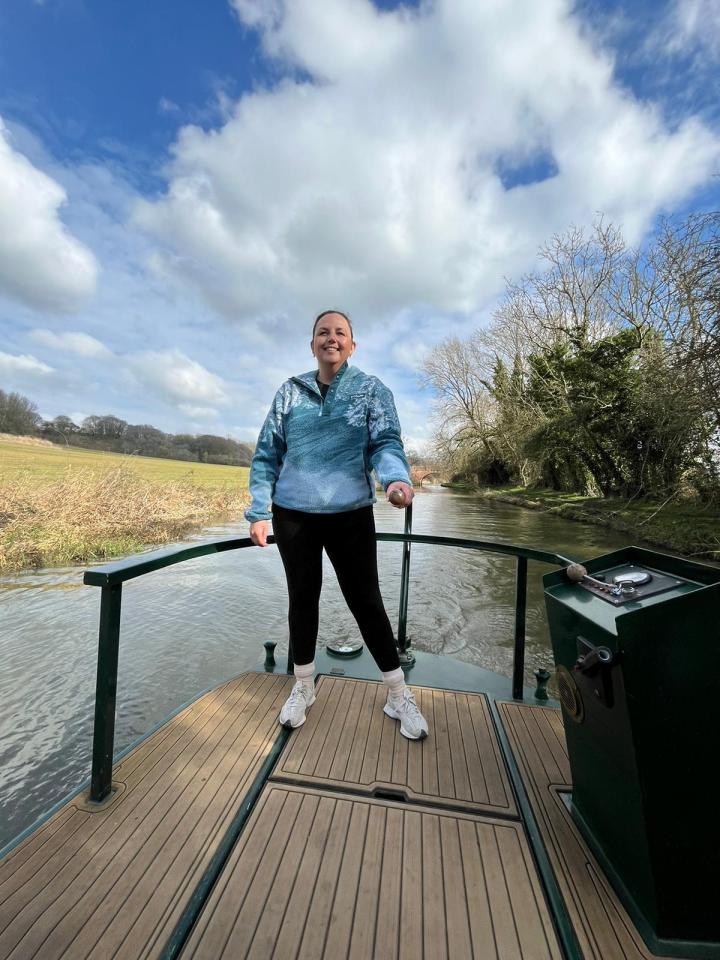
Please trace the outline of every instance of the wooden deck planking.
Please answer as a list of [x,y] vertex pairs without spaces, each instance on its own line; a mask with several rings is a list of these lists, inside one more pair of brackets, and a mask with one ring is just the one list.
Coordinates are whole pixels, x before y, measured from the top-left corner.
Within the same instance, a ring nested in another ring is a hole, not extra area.
[[652,960],[657,957],[646,946],[584,841],[560,795],[560,791],[571,789],[571,778],[561,716],[558,711],[514,703],[500,703],[499,711],[519,768],[555,874],[580,946],[586,960]]
[[287,677],[247,673],[210,693],[174,718],[117,765],[113,774],[121,789],[109,804],[91,809],[81,797],[75,798],[0,863],[0,958],[18,960],[123,956],[142,958],[158,955],[276,736],[278,711],[291,685]]
[[[293,733],[182,954],[182,960],[253,958],[446,960],[560,958],[560,952],[514,801],[485,696],[414,687],[430,726],[430,737],[416,743],[401,737],[398,723],[383,715],[384,687],[368,681],[323,677],[305,725]],[[77,796],[0,863],[0,960],[71,960],[158,957],[277,734],[277,715],[292,682],[287,676],[244,674],[195,702],[133,751],[113,770],[117,794],[98,810]],[[576,829],[559,793],[571,786],[561,715],[549,709],[504,702],[498,708],[585,959],[654,960]],[[375,790],[405,794],[407,804],[371,796]]]
[[308,711],[306,723],[293,734],[272,776],[273,780],[369,794],[379,790],[401,792],[409,801],[435,804],[473,812],[485,811],[516,818],[517,810],[484,694],[456,693],[419,687],[413,688],[419,706],[429,720],[430,736],[422,741],[409,741],[400,734],[398,723],[382,713],[386,694],[384,685],[365,681],[325,676],[317,685],[315,705]]
[[441,811],[271,782],[265,789],[181,955],[181,960],[346,960],[475,960],[560,960],[561,955],[521,824],[510,820]]

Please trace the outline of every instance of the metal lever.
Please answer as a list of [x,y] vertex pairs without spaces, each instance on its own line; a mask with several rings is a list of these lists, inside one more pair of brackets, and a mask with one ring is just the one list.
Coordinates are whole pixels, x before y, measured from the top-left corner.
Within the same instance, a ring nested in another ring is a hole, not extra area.
[[584,674],[591,676],[597,672],[601,667],[608,667],[612,665],[613,657],[613,653],[607,647],[601,646],[597,646],[592,648],[588,654],[580,656],[576,661],[575,668]]
[[577,674],[586,679],[580,682],[589,682],[596,698],[606,707],[610,708],[614,706],[613,673],[613,667],[617,659],[616,655],[606,646],[596,646],[582,636],[577,636],[577,643],[578,656],[574,668]]

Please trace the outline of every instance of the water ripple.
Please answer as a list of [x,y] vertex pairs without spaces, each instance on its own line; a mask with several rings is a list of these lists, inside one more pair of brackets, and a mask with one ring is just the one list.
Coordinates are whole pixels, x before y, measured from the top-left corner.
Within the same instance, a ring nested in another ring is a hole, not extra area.
[[[82,588],[82,570],[73,567],[0,578],[0,772],[0,847],[89,776],[100,594],[96,588]],[[273,637],[284,650],[287,637],[285,580],[276,550],[241,550],[200,558],[130,582],[124,590],[115,747],[122,749],[185,702],[261,659],[263,641]],[[442,547],[413,545],[408,632],[416,649],[449,654],[507,675],[511,674],[514,619],[514,559],[503,556]],[[517,542],[586,558],[621,545],[621,539],[603,530],[449,491],[433,491],[416,497],[414,530],[418,533]],[[527,627],[527,675],[551,662],[543,608],[541,576],[546,566],[530,563]],[[357,629],[326,561],[319,641],[357,636]],[[400,587],[400,545],[380,543],[378,550],[383,595],[393,622],[397,615]],[[375,508],[379,530],[402,531],[405,515],[383,502]],[[245,524],[204,530],[203,537],[246,534]]]

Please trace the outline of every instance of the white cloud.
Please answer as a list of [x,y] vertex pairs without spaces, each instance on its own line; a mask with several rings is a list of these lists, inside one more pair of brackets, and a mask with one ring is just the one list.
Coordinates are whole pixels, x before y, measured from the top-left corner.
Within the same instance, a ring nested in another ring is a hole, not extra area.
[[97,339],[87,334],[80,332],[66,332],[58,334],[44,329],[36,329],[31,332],[30,336],[36,342],[57,351],[74,353],[84,357],[102,359],[109,359],[112,355],[111,351]]
[[720,0],[673,0],[666,14],[652,35],[654,41],[653,46],[662,48],[669,55],[693,53],[700,50],[710,54],[715,60],[720,54]]
[[[613,62],[588,39],[568,0],[516,0],[499,5],[471,0],[438,0],[414,10],[378,11],[369,0],[234,0],[234,9],[243,23],[260,31],[264,47],[289,74],[277,87],[243,96],[230,119],[217,131],[185,126],[174,147],[166,196],[138,206],[138,221],[164,245],[154,262],[161,275],[194,285],[213,307],[238,323],[259,316],[304,317],[331,302],[346,307],[369,328],[411,305],[428,305],[443,313],[478,311],[503,288],[503,278],[531,266],[538,246],[554,232],[591,221],[599,210],[621,225],[630,243],[638,242],[657,213],[671,208],[708,180],[720,157],[720,140],[692,117],[671,131],[653,107],[639,102],[613,82]],[[511,188],[498,169],[527,168],[548,157],[558,172],[543,181]],[[313,82],[291,79],[297,69]]]
[[231,0],[231,5],[235,10],[241,22],[249,26],[267,28],[275,27],[281,21],[285,8],[285,0]]
[[177,406],[182,412],[195,419],[203,420],[216,418],[218,416],[218,412],[215,408],[202,406],[198,406],[182,403]]
[[28,375],[33,377],[38,376],[45,376],[53,371],[53,368],[31,355],[16,355],[0,352],[0,375],[8,377]]
[[56,181],[33,165],[26,156],[13,147],[7,128],[0,118],[0,291],[32,307],[62,312],[76,309],[95,288],[97,268],[93,255],[85,246],[68,233],[59,216],[59,210],[68,200],[65,191]]
[[163,114],[179,112],[180,106],[169,98],[162,96],[158,102],[158,111]]
[[[186,404],[208,408],[210,404],[226,404],[228,400],[225,384],[221,377],[214,374],[179,350],[174,349],[163,351],[145,351],[126,358],[127,367],[139,382],[161,396],[179,405]],[[193,405],[192,401],[200,402]]]
[[392,358],[398,364],[411,370],[421,370],[424,361],[430,352],[431,348],[427,343],[408,341],[403,341],[392,348]]

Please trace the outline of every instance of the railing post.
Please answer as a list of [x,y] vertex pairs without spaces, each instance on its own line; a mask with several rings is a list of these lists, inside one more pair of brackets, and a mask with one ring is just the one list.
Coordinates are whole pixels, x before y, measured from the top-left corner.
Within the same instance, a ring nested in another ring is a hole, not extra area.
[[[416,661],[413,654],[409,652],[409,642],[407,638],[407,613],[409,594],[409,581],[411,544],[408,540],[403,545],[398,626],[398,637],[397,641],[401,665],[411,665]],[[405,527],[404,532],[408,535],[412,533],[412,503],[405,508]]]
[[90,800],[100,802],[108,796],[111,790],[117,682],[122,585],[102,586],[100,621],[93,745],[91,787]]
[[514,645],[512,695],[514,699],[523,699],[525,649],[526,611],[527,587],[527,557],[517,556]]

